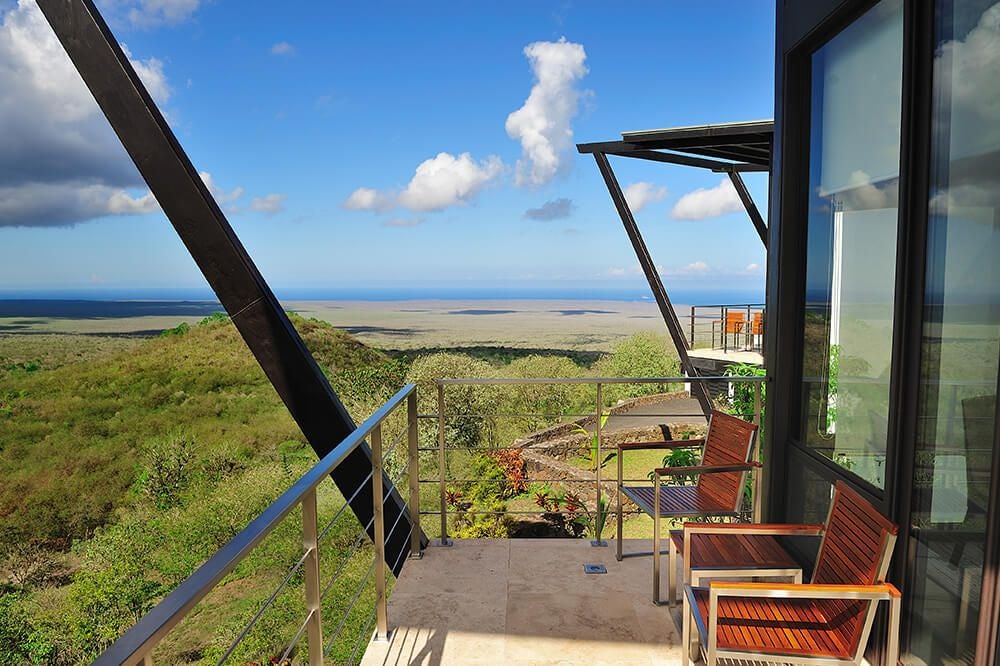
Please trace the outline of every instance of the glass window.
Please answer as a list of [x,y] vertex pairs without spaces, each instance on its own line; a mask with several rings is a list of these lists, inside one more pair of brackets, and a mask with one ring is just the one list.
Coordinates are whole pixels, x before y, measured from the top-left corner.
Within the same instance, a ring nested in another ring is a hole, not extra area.
[[812,55],[812,79],[803,377],[803,444],[877,486],[884,486],[892,342],[898,207],[902,72],[902,0],[883,0]]
[[906,592],[911,601],[909,662],[917,664],[972,663],[978,618],[994,437],[998,363],[1000,356],[1000,104],[1000,2],[970,0],[951,0],[937,4],[928,242],[922,338],[921,380],[911,521],[914,566]]

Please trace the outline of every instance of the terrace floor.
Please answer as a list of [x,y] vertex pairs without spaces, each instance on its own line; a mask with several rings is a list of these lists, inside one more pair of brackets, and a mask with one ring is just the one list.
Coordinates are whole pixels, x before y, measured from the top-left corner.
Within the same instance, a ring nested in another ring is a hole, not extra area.
[[[389,626],[393,633],[388,643],[370,643],[362,662],[364,666],[483,664],[537,665],[606,664],[643,666],[680,663],[680,611],[651,603],[651,557],[635,557],[616,562],[613,541],[609,539],[609,547],[595,548],[586,540],[562,539],[483,540],[455,540],[454,547],[429,546],[422,559],[407,561],[388,603]],[[624,552],[651,551],[649,540],[626,540]],[[583,564],[605,564],[607,574],[585,574]]]

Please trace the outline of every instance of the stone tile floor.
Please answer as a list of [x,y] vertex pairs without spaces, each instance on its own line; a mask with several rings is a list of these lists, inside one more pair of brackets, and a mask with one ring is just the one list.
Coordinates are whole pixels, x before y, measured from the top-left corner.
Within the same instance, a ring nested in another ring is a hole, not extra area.
[[[613,541],[605,548],[593,548],[586,540],[526,539],[521,540],[456,540],[453,547],[430,546],[421,560],[408,561],[389,599],[388,616],[392,635],[389,643],[370,643],[362,662],[363,666],[449,666],[454,664],[569,665],[576,664],[655,665],[680,663],[680,611],[651,603],[651,557],[615,559]],[[627,540],[624,552],[650,551],[650,541]],[[584,563],[605,564],[608,574],[584,574]],[[665,579],[660,593],[666,598]]]

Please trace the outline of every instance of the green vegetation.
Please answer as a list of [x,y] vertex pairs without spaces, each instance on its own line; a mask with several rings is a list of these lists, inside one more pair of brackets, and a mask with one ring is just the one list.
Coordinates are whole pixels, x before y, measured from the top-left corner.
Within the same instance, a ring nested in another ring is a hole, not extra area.
[[[615,344],[612,353],[601,358],[594,366],[595,374],[600,376],[619,377],[680,377],[680,364],[672,344],[667,336],[651,332],[640,332]],[[605,386],[604,391],[607,400],[614,401],[666,392],[678,388],[673,385],[649,384],[620,384]]]
[[[87,663],[257,515],[316,461],[313,453],[231,323],[222,315],[213,315],[197,324],[182,324],[146,341],[65,336],[0,336],[0,473],[6,481],[0,492],[0,663]],[[501,537],[510,534],[512,518],[495,514],[514,502],[531,502],[523,462],[505,450],[519,436],[595,408],[593,386],[535,385],[447,387],[448,444],[465,450],[449,461],[449,477],[483,480],[454,490],[453,502],[469,505],[453,519],[453,535]],[[393,359],[318,320],[291,319],[356,421],[366,418],[407,381],[418,383],[421,414],[436,412],[436,377],[577,377],[589,372],[623,374],[676,374],[676,359],[647,337],[620,344],[625,360],[606,355],[588,370],[570,358],[546,354],[520,356],[502,364],[451,352]],[[160,647],[155,660],[170,663],[215,662],[301,555],[298,518],[291,517],[224,581]],[[371,564],[371,551],[349,511],[331,529],[321,547],[323,576],[331,576],[354,548],[357,553],[344,564],[343,579],[324,601],[324,616],[340,619]],[[296,576],[233,657],[240,662],[263,662],[284,650],[281,641],[294,634],[301,616],[301,576]],[[362,632],[373,602],[370,580],[331,655],[336,662],[346,661]],[[328,520],[344,501],[331,483],[320,492],[320,521]],[[605,520],[604,509],[591,516],[582,507],[576,524],[582,532]],[[436,422],[420,421],[421,447],[436,446]],[[402,448],[385,462],[393,477],[402,469]],[[387,442],[403,427],[398,418],[386,424]],[[430,451],[420,466],[437,466]]]

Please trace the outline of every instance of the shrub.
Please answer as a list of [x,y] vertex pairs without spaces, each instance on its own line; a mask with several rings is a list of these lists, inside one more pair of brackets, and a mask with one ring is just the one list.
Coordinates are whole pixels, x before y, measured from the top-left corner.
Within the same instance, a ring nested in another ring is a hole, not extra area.
[[[680,376],[680,366],[678,357],[670,339],[663,335],[647,331],[637,333],[617,343],[614,347],[612,353],[601,358],[594,366],[595,371],[599,376],[620,377],[667,377]],[[603,392],[607,400],[616,401],[678,389],[676,385],[646,384],[617,384],[604,387]]]
[[[448,447],[471,447],[495,444],[495,419],[492,415],[496,414],[503,394],[498,386],[459,385],[445,387],[446,443]],[[407,381],[417,385],[420,414],[437,413],[437,387],[434,380],[444,378],[485,378],[495,376],[498,372],[487,363],[461,354],[438,353],[416,358],[407,375]],[[421,446],[435,446],[437,442],[437,424],[423,420],[421,431]]]
[[179,435],[153,445],[147,453],[145,467],[139,477],[138,484],[160,509],[167,509],[180,503],[182,494],[190,482],[192,464],[194,460],[195,443],[189,435]]

